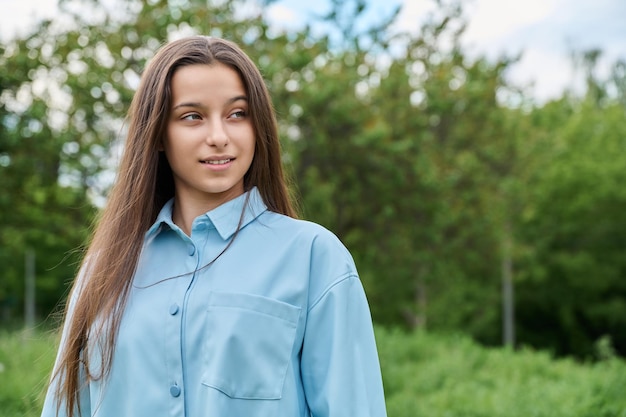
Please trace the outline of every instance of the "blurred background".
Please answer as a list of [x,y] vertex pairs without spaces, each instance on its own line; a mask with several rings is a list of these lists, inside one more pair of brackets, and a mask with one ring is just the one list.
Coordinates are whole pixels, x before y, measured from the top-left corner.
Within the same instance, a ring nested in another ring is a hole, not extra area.
[[[577,1],[329,0],[305,3],[294,0],[147,0],[0,1],[0,330],[0,380],[8,377],[15,351],[27,351],[21,329],[30,329],[27,340],[46,340],[47,353],[36,353],[39,383],[49,370],[51,338],[42,331],[58,324],[51,314],[64,302],[98,209],[105,204],[125,135],[125,114],[145,63],[164,42],[193,33],[224,37],[239,43],[258,65],[271,92],[279,121],[285,161],[305,218],[323,224],[337,234],[353,254],[366,289],[377,328],[390,415],[469,416],[626,416],[626,364],[626,129],[626,3],[620,0]],[[9,391],[0,383],[0,409],[13,416],[39,407],[40,396]],[[23,367],[34,363],[27,355]]]

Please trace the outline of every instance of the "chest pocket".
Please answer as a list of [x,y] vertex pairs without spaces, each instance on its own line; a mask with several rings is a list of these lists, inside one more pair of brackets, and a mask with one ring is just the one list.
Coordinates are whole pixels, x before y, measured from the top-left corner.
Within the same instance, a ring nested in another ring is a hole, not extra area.
[[280,399],[290,358],[294,343],[301,308],[283,302],[255,295],[236,293],[212,292],[209,297],[207,309],[204,360],[205,368],[202,379],[202,384],[220,391],[232,398],[247,399]]

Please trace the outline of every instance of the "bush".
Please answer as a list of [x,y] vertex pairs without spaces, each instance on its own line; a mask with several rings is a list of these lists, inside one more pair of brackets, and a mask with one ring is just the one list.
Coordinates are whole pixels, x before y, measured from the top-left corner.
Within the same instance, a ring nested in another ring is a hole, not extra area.
[[6,417],[39,416],[43,405],[44,392],[56,353],[57,340],[56,336],[50,333],[26,331],[16,332],[0,331],[0,416]]
[[626,417],[626,363],[614,357],[594,364],[583,364],[570,359],[553,359],[549,354],[525,349],[518,351],[502,348],[483,348],[464,335],[438,335],[418,332],[412,333],[376,328],[386,393],[388,413],[390,417],[484,417],[488,416],[513,417]]
[[[549,354],[525,349],[518,351],[502,348],[483,348],[464,335],[446,335],[421,332],[410,333],[378,327],[376,331],[385,387],[389,417],[626,417],[626,362],[609,355],[605,360],[594,363],[580,363],[570,359],[553,359]],[[0,331],[0,417],[39,417],[43,401],[43,393],[56,353],[57,337],[51,333],[37,332],[32,333]]]

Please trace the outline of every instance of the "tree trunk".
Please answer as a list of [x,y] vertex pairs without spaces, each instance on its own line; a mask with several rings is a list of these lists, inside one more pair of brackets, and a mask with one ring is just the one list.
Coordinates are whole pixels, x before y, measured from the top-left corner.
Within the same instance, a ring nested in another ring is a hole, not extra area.
[[513,244],[512,239],[511,225],[509,220],[506,220],[504,225],[502,247],[502,260],[501,264],[502,280],[502,296],[503,318],[503,345],[510,347],[515,347],[515,329],[514,306],[513,262],[512,257],[512,248]]

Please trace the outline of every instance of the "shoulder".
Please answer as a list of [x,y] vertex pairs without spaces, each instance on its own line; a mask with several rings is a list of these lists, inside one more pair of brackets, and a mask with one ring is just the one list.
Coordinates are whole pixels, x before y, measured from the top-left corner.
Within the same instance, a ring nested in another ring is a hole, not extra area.
[[348,249],[335,234],[323,226],[313,222],[291,218],[283,215],[271,212],[265,212],[258,222],[268,229],[270,234],[281,242],[276,245],[284,248],[290,253],[290,257],[296,258],[303,262],[307,262],[313,292],[322,292],[325,288],[333,285],[344,279],[358,277],[357,269]]
[[322,225],[306,220],[292,218],[287,216],[269,211],[266,211],[259,221],[259,223],[272,229],[277,233],[287,235],[302,241],[309,242],[312,248],[316,248],[320,250],[326,249],[336,251],[343,252],[349,256],[348,250],[338,237],[331,231]]

